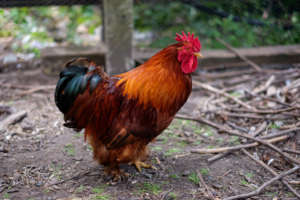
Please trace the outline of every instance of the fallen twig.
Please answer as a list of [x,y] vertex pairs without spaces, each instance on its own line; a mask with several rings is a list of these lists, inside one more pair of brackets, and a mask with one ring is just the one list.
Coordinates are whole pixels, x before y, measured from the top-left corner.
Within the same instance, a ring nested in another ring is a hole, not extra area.
[[226,121],[226,125],[227,124],[231,127],[245,133],[248,133],[250,131],[245,128],[238,126],[235,124],[229,121]]
[[1,83],[0,86],[1,87],[7,88],[18,89],[24,89],[22,90],[26,89],[24,90],[29,89],[32,87],[25,85],[19,85],[5,84]]
[[252,114],[246,113],[235,113],[220,111],[222,112],[216,112],[216,114],[218,114],[232,117],[236,117],[240,118],[240,117],[244,118],[257,119],[274,120],[284,120],[289,118],[293,118],[295,116],[264,116]]
[[[278,173],[276,172],[270,167],[260,160],[257,159],[253,156],[246,150],[245,149],[241,149],[243,152],[245,154],[251,159],[260,165],[271,173],[272,175],[277,176],[278,176]],[[300,194],[298,194],[296,190],[291,186],[290,187],[289,183],[282,178],[281,181],[292,193],[300,199]]]
[[250,110],[238,108],[233,108],[227,107],[229,108],[225,108],[228,110],[238,112],[247,112],[251,113],[264,114],[276,114],[284,112],[288,112],[299,108],[296,107],[287,107],[289,108],[274,110],[276,109],[270,110]]
[[246,138],[260,143],[266,146],[280,154],[281,156],[285,158],[289,161],[298,164],[300,164],[300,161],[288,155],[283,152],[277,147],[269,143],[264,140],[259,138],[255,138],[249,135],[243,134],[235,130],[232,130],[215,123],[208,120],[200,116],[197,118],[190,117],[181,115],[176,115],[177,118],[185,119],[187,120],[191,120],[206,124],[219,130],[227,133],[231,135],[233,135]]
[[292,133],[290,132],[300,131],[300,127],[295,127],[293,128],[292,128],[276,132],[277,133],[272,133],[258,138],[262,139],[268,139],[281,136],[284,135]]
[[44,85],[46,86],[42,86],[34,87],[25,91],[19,93],[19,95],[23,96],[31,94],[37,92],[45,90],[50,90],[55,89],[56,86],[54,85]]
[[256,73],[258,73],[255,70],[251,69],[249,70],[232,71],[227,72],[229,71],[218,73],[201,73],[201,75],[195,76],[193,76],[193,79],[202,80],[203,78],[210,79],[215,79],[230,78],[245,75]]
[[242,60],[244,61],[255,69],[255,70],[260,72],[261,71],[262,71],[261,67],[259,66],[255,63],[244,56],[240,54],[240,53],[227,43],[223,40],[219,38],[216,38],[216,40],[223,44],[225,46],[232,52]]
[[260,98],[266,100],[274,102],[288,107],[293,107],[293,108],[295,107],[291,105],[286,103],[273,98],[259,95],[253,94],[251,91],[245,90],[245,92],[252,96]]
[[86,171],[88,172],[81,173],[71,177],[57,182],[47,185],[47,187],[51,187],[50,186],[62,184],[66,182],[71,180],[78,179],[83,176],[87,175],[91,173],[91,171]]
[[21,112],[14,113],[9,116],[0,122],[0,130],[6,129],[7,126],[15,124],[21,121],[27,116],[27,112],[25,111],[19,111]]
[[10,88],[14,89],[18,89],[25,90],[25,91],[19,93],[19,95],[23,96],[26,95],[41,91],[46,90],[56,89],[54,88],[57,86],[53,85],[49,85],[37,86],[30,86],[20,85],[4,84],[0,84],[0,87]]
[[298,122],[297,122],[293,124],[284,125],[279,127],[279,129],[289,129],[297,127],[300,127],[300,121]]
[[260,93],[268,89],[275,79],[275,76],[273,75],[264,83],[266,84],[261,85],[258,87],[253,89],[253,93],[256,94]]
[[202,88],[212,92],[226,97],[234,101],[244,107],[251,110],[255,110],[256,109],[238,99],[232,96],[227,93],[222,91],[207,84],[196,81],[193,81],[193,83],[194,85]]
[[210,158],[206,160],[210,163],[222,158],[230,154],[232,151],[227,151],[224,153],[220,153],[211,157],[212,158]]
[[[197,153],[201,154],[212,153],[219,153],[231,151],[231,152],[235,150],[239,150],[244,148],[248,148],[257,146],[261,143],[256,142],[254,143],[240,145],[229,147],[225,147],[209,149],[195,149],[191,150],[191,153]],[[274,138],[267,140],[265,140],[265,142],[272,143],[274,143],[285,140],[289,138],[290,137],[285,135],[283,136],[282,136]]]
[[249,192],[251,193],[242,194],[230,197],[225,198],[224,200],[244,199],[254,196],[258,195],[262,192],[264,188],[276,181],[283,178],[284,177],[293,173],[299,169],[300,168],[299,166],[295,166],[295,167],[289,170],[282,173],[277,176],[266,182],[255,190],[256,191]]
[[287,149],[283,149],[284,152],[295,154],[300,155],[300,151],[293,150]]
[[291,184],[296,185],[300,185],[300,181],[295,181],[293,180],[288,182]]
[[205,182],[203,178],[201,173],[197,170],[197,177],[198,175],[200,182],[199,180],[199,185],[201,188],[201,185],[204,186],[206,191],[207,195],[206,195],[209,199],[214,200],[215,198],[212,193],[211,190]]
[[3,105],[0,105],[0,115],[4,114],[2,113],[11,114],[13,111],[12,107]]
[[171,189],[167,191],[162,193],[160,196],[159,200],[164,200],[169,199],[168,195],[169,195],[171,191],[172,193],[173,188],[171,188]]
[[257,129],[254,133],[253,131],[253,134],[250,134],[254,137],[255,137],[261,133],[265,130],[267,126],[267,122],[264,121]]

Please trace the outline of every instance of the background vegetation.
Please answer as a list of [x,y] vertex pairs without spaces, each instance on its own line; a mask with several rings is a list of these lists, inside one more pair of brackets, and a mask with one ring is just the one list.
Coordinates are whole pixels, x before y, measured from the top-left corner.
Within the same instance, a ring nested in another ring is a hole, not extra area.
[[[141,38],[137,45],[142,47],[147,46],[160,48],[168,44],[173,41],[174,33],[183,30],[193,32],[200,36],[201,41],[206,48],[224,48],[213,38],[218,37],[223,39],[236,47],[244,47],[283,44],[292,44],[300,42],[300,4],[293,0],[279,1],[272,0],[222,1],[218,0],[210,1],[206,0],[202,1],[189,1],[183,0],[179,1],[142,1],[140,0],[135,2],[134,9],[134,18],[135,28],[138,32]],[[37,56],[39,53],[39,49],[45,46],[54,45],[61,43],[72,43],[80,45],[93,44],[95,39],[99,38],[101,22],[98,8],[91,6],[75,6],[71,7],[44,7],[0,9],[0,23],[2,28],[0,30],[0,37],[11,37],[15,38],[12,46],[15,51],[28,52],[34,52]]]

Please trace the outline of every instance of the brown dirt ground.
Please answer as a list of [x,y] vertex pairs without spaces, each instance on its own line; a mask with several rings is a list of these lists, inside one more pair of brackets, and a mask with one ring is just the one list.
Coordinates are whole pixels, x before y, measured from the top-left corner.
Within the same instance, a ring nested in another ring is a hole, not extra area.
[[[232,154],[210,164],[206,160],[213,155],[189,154],[190,149],[198,147],[205,148],[229,145],[239,143],[237,138],[218,133],[209,127],[188,121],[175,119],[167,130],[157,138],[156,142],[150,145],[151,154],[147,162],[152,163],[158,170],[145,169],[139,174],[134,167],[125,165],[120,167],[130,174],[129,178],[118,183],[112,183],[104,174],[103,167],[98,165],[92,158],[91,146],[84,142],[83,135],[63,127],[63,117],[54,104],[53,96],[54,90],[44,91],[25,96],[19,95],[22,90],[7,88],[1,88],[0,95],[0,105],[10,106],[14,112],[25,110],[28,114],[25,119],[0,133],[0,148],[7,150],[0,152],[0,199],[43,199],[47,200],[56,199],[99,199],[106,200],[110,199],[123,200],[156,199],[170,200],[175,199],[185,200],[198,199],[207,199],[204,187],[198,184],[199,180],[195,172],[201,173],[206,183],[211,189],[216,197],[222,198],[254,190],[258,186],[273,176],[239,152]],[[44,85],[55,84],[57,77],[46,76],[38,70],[32,70],[1,74],[0,81],[5,84],[28,85]],[[263,194],[252,199],[293,199],[293,195],[279,182],[267,188]],[[183,113],[190,113],[194,111],[197,102],[201,101],[201,92],[195,92],[181,111]]]

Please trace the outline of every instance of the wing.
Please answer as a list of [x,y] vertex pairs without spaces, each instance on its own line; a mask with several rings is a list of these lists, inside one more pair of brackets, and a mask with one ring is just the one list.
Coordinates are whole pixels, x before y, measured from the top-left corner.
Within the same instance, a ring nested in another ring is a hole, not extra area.
[[91,127],[97,134],[97,135],[101,140],[111,133],[115,129],[113,124],[115,119],[119,115],[122,99],[121,93],[114,86],[114,82],[117,80],[111,79],[104,81],[100,82],[92,93],[88,87],[83,94],[78,95],[71,108],[65,117],[66,120],[71,122],[75,127],[80,129],[82,128]]

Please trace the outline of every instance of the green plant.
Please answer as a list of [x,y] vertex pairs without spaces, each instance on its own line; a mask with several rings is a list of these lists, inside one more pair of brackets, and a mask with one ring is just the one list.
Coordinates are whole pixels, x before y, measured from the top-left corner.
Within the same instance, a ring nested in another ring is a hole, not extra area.
[[[282,2],[282,6],[276,10],[274,4],[271,8],[275,8],[269,12],[267,18],[262,18],[262,14],[265,10],[266,2],[255,0],[247,3],[235,1],[235,3],[230,3],[230,1],[220,1],[208,1],[201,3],[213,10],[220,10],[231,14],[226,19],[199,11],[191,4],[186,4],[178,2],[163,3],[159,4],[149,3],[138,3],[135,7],[135,27],[141,31],[150,31],[158,33],[156,39],[151,45],[152,47],[161,48],[173,42],[173,37],[175,33],[183,30],[193,32],[200,36],[201,43],[206,49],[217,48],[226,48],[214,38],[220,37],[235,47],[244,47],[268,45],[281,44],[290,44],[299,43],[300,39],[300,12],[292,9],[294,1],[290,1]],[[247,18],[253,18],[264,22],[264,26],[254,26],[247,23]],[[234,16],[238,16],[243,20],[236,22]],[[283,7],[291,7],[280,12],[277,11]],[[290,29],[285,28],[286,24],[293,27]]]
[[105,185],[101,185],[101,186],[93,188],[91,191],[93,193],[97,195],[93,198],[91,199],[96,200],[107,200],[111,199],[111,196],[107,194],[103,194],[106,186]]
[[111,196],[107,194],[103,195],[97,195],[92,199],[97,200],[110,200],[111,198]]
[[72,156],[76,155],[75,154],[75,146],[74,148],[73,144],[66,144],[64,147],[64,149],[67,154],[67,155]]
[[104,188],[100,187],[95,187],[97,188],[93,188],[91,191],[91,192],[96,194],[100,194],[104,192]]
[[239,137],[237,136],[231,136],[229,140],[230,143],[236,145],[240,144]]
[[177,198],[177,194],[173,192],[170,192],[168,196],[172,199],[176,199]]
[[190,143],[184,140],[179,141],[177,142],[178,146],[183,147],[187,146],[187,145]]
[[196,172],[191,172],[193,173],[189,174],[188,179],[195,184],[199,184],[200,179],[199,178]]
[[272,122],[269,126],[269,128],[274,129],[279,129],[281,127],[279,125],[273,122],[273,124]]
[[199,140],[195,140],[193,143],[193,144],[198,145],[200,145],[202,142],[200,139]]
[[237,91],[232,91],[234,92],[230,92],[229,95],[234,97],[238,97],[237,98],[242,96],[243,94],[241,92]]
[[196,134],[202,134],[203,130],[202,128],[199,128],[194,131]]
[[74,6],[70,7],[66,6],[62,6],[58,7],[28,7],[4,9],[0,9],[0,22],[1,26],[0,33],[0,37],[13,37],[17,39],[12,45],[13,50],[20,52],[35,53],[36,57],[40,55],[40,48],[47,46],[55,41],[54,35],[51,34],[62,27],[66,27],[64,30],[66,34],[63,39],[74,44],[82,44],[83,41],[80,38],[77,29],[80,25],[85,26],[89,34],[93,34],[95,30],[101,23],[101,18],[97,15],[93,6]]
[[250,179],[251,178],[253,177],[253,173],[249,172],[245,174],[246,177]]
[[169,177],[175,179],[179,179],[179,176],[176,174],[172,174],[170,175],[169,176]]
[[265,195],[270,197],[274,197],[278,196],[278,192],[265,192]]
[[212,149],[216,147],[213,145],[208,145],[207,147],[208,149]]
[[209,174],[209,169],[205,168],[201,168],[200,171],[201,174],[205,176]]
[[204,130],[203,135],[207,137],[210,137],[214,135],[214,132],[212,128],[208,126],[204,126]]
[[155,146],[151,148],[155,151],[161,151],[162,149],[162,147],[160,146]]
[[182,150],[178,148],[171,148],[169,149],[165,152],[166,157],[167,156],[170,156],[176,153],[182,152]]
[[161,188],[160,185],[154,183],[146,182],[140,185],[140,191],[144,193],[145,192],[149,192],[157,195],[157,194],[161,192]]
[[3,194],[3,198],[5,199],[9,199],[10,197],[10,196],[7,192]]
[[248,186],[249,185],[248,181],[247,181],[244,179],[242,179],[241,182],[242,185]]
[[80,193],[84,191],[85,190],[85,186],[81,185],[77,188],[76,187],[75,193]]
[[50,189],[46,188],[45,190],[44,188],[44,193],[49,193],[50,191]]
[[51,169],[53,170],[53,174],[59,181],[62,177],[61,176],[61,172],[62,166],[59,164],[56,165],[52,164],[51,165]]
[[[267,1],[252,0],[246,3],[242,1],[235,1],[235,2],[215,0],[217,1],[206,1],[201,3],[213,10],[223,11],[229,14],[229,17],[222,18],[198,10],[191,4],[187,4],[176,1],[156,4],[151,1],[142,1],[134,4],[134,28],[140,31],[149,31],[153,33],[154,40],[150,42],[150,47],[161,48],[169,44],[174,42],[174,34],[183,30],[193,32],[200,37],[203,48],[207,49],[226,48],[216,40],[217,37],[221,38],[235,47],[245,47],[269,45],[282,44],[295,44],[300,42],[300,12],[294,8],[295,1],[280,1],[282,5],[278,7],[279,4],[272,4],[272,9],[268,11],[268,16],[264,18],[262,16],[269,4]],[[40,53],[40,46],[45,47],[57,41],[57,37],[53,33],[63,27],[62,31],[64,36],[61,39],[65,42],[73,44],[81,45],[85,43],[85,38],[80,37],[79,27],[84,27],[85,33],[94,34],[97,27],[102,24],[102,20],[98,13],[97,8],[93,6],[62,6],[56,7],[52,7],[29,7],[2,9],[0,11],[0,37],[13,37],[17,39],[12,45],[13,49],[18,52],[33,52],[38,57]],[[247,18],[257,19],[264,22],[264,26],[255,26],[247,24]],[[234,16],[237,16],[243,20],[237,22]],[[139,46],[145,46],[144,43]]]
[[77,133],[73,136],[76,138],[81,138],[83,134],[80,132]]

